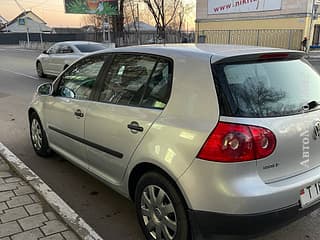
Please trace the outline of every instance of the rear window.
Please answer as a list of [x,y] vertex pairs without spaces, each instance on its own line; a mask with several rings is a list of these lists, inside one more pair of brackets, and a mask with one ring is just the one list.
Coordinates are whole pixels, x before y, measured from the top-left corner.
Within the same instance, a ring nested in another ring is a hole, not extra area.
[[86,53],[90,52],[93,52],[106,49],[107,48],[103,45],[99,44],[77,44],[79,45],[74,45],[80,50],[78,51]]
[[277,117],[298,114],[303,112],[303,106],[312,101],[320,102],[320,96],[319,92],[320,86],[320,78],[317,72],[304,60],[295,60],[259,62],[220,64],[214,66],[216,77],[215,75],[216,86],[219,98],[221,115],[226,116],[251,117]]

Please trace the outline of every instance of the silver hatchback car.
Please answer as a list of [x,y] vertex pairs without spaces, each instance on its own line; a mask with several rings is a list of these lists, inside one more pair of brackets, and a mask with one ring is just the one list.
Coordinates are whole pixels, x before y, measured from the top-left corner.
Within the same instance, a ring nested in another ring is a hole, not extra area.
[[82,57],[94,52],[106,49],[107,47],[101,43],[81,41],[66,41],[64,42],[60,42],[53,45],[47,50],[43,51],[36,59],[36,70],[39,77],[45,77],[48,75],[56,76],[60,74],[64,70],[75,61]]
[[100,179],[109,186],[135,202],[138,219],[146,239],[162,239],[183,240],[191,238],[202,239],[218,233],[248,233],[263,230],[277,219],[281,222],[306,214],[317,207],[320,199],[320,120],[319,101],[320,77],[304,58],[302,52],[278,49],[223,45],[169,45],[165,46],[146,46],[112,49],[82,58],[58,76],[53,83],[44,84],[39,87],[29,109],[30,133],[33,146],[37,154],[45,157],[54,151]]

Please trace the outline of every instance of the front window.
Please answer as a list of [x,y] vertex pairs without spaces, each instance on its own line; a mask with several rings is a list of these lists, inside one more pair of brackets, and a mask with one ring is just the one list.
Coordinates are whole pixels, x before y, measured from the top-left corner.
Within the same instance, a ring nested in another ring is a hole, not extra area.
[[276,117],[297,114],[303,112],[303,107],[312,101],[320,101],[319,91],[320,87],[320,78],[318,74],[306,61],[300,60],[271,61],[265,62],[235,63],[233,64],[221,64],[216,67],[216,72],[220,72],[216,84],[220,96],[221,114],[228,116],[251,117]]
[[103,65],[105,60],[104,56],[96,56],[94,57],[86,58],[74,65],[64,73],[59,83],[58,92],[57,90],[57,95],[62,97],[71,98],[82,100],[87,100],[90,96],[93,88],[95,84],[99,73]]
[[59,45],[53,45],[53,46],[49,48],[47,52],[49,53],[47,54],[56,54],[59,48]]
[[73,49],[69,46],[65,45],[63,45],[59,47],[58,52],[60,54],[64,54],[73,53]]

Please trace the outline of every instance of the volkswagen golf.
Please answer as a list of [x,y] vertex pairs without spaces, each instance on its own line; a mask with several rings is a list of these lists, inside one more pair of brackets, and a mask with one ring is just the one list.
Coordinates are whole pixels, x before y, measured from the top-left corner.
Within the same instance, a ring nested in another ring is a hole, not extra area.
[[304,58],[304,53],[297,51],[246,46],[187,44],[188,45],[144,46],[110,49],[87,56],[77,61],[59,75],[54,82],[39,86],[28,111],[31,139],[34,150],[40,156],[47,157],[54,151],[97,178],[135,203],[138,221],[147,240],[166,239],[177,240],[210,238],[212,234],[226,233],[231,234],[248,234],[256,231],[260,232],[270,225],[303,216],[319,206],[320,196],[320,121],[319,102],[320,77]]

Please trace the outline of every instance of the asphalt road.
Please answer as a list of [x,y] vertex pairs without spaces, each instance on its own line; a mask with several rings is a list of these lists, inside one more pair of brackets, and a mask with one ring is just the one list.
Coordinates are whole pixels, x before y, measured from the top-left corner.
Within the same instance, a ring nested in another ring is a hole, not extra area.
[[[9,148],[35,172],[61,197],[90,225],[105,239],[112,240],[116,240],[121,239],[126,240],[133,239],[135,240],[144,239],[137,222],[135,214],[134,205],[128,200],[118,194],[75,166],[58,156],[54,156],[48,159],[44,159],[35,155],[29,140],[27,116],[27,111],[28,105],[37,86],[42,83],[52,81],[52,79],[39,79],[36,74],[34,64],[34,60],[39,53],[35,51],[17,49],[13,47],[0,45],[0,141]],[[319,239],[320,233],[320,211],[315,211],[309,215],[281,229],[255,239],[258,240],[277,240],[290,239],[294,240],[311,239]],[[320,59],[319,62],[313,62],[314,66],[320,70]]]
[[34,152],[30,143],[29,138],[27,115],[28,105],[38,85],[45,82],[52,81],[52,79],[39,79],[36,74],[34,64],[35,58],[39,53],[34,51],[22,50],[0,45],[0,140],[33,170],[37,174],[85,220],[90,225],[105,239],[111,240],[128,239],[144,239],[137,222],[133,203],[107,187],[91,176],[58,156],[54,156],[47,159],[40,158]]

